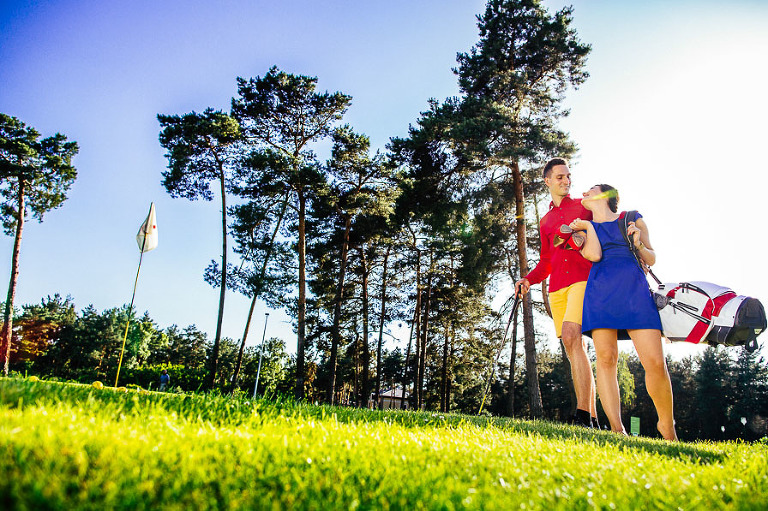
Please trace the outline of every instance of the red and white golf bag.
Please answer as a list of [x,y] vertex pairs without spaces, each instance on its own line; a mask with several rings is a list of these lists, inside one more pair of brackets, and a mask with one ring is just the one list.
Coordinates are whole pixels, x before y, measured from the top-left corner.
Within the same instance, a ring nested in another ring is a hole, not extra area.
[[703,342],[713,345],[737,346],[742,344],[749,352],[754,351],[758,348],[757,338],[767,327],[765,309],[758,299],[737,294],[729,288],[706,282],[697,281],[674,283],[662,283],[642,262],[627,234],[628,222],[637,220],[637,211],[629,211],[622,218],[621,224],[625,240],[641,268],[653,277],[659,287],[653,294],[660,315],[664,336],[671,341],[684,341],[696,344]]
[[744,345],[749,352],[757,349],[757,336],[767,328],[765,310],[760,300],[737,294],[729,288],[706,282],[696,282],[668,283],[660,284],[658,290],[653,294],[661,318],[664,336],[673,341],[684,341],[697,344],[703,342],[713,345],[721,344],[728,346]]

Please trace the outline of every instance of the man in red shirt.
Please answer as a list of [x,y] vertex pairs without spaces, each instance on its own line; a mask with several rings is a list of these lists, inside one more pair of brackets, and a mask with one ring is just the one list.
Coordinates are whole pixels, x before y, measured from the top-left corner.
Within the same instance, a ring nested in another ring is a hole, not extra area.
[[541,246],[539,263],[529,274],[515,283],[515,293],[527,293],[531,285],[539,283],[550,276],[549,299],[557,335],[562,341],[570,362],[577,401],[577,409],[574,422],[588,427],[597,425],[594,375],[586,351],[586,344],[581,335],[581,322],[584,292],[591,265],[578,250],[572,250],[573,245],[561,241],[569,235],[560,231],[561,226],[567,226],[575,219],[592,220],[592,213],[581,205],[581,199],[570,199],[571,176],[566,159],[554,158],[545,165],[543,173],[544,182],[549,189],[552,200],[549,211],[540,221]]

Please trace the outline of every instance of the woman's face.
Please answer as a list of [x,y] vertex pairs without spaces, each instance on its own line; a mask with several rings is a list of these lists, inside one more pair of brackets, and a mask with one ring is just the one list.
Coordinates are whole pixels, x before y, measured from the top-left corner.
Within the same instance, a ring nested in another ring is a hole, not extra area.
[[593,210],[593,207],[596,201],[600,200],[609,201],[605,196],[600,197],[603,193],[598,185],[596,185],[583,193],[583,197],[582,204],[585,208],[591,211]]

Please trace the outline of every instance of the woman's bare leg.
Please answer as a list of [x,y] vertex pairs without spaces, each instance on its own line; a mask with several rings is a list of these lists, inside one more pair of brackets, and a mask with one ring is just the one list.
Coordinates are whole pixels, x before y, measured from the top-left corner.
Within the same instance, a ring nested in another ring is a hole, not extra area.
[[632,339],[646,374],[645,382],[648,393],[654,403],[659,418],[657,428],[663,437],[668,440],[677,440],[675,428],[673,409],[673,397],[671,383],[665,359],[660,330],[643,329],[641,330],[628,330],[629,334]]
[[626,434],[621,418],[621,411],[620,396],[617,375],[618,352],[617,341],[617,331],[612,329],[594,329],[592,335],[597,359],[596,372],[597,389],[601,403],[611,426],[611,430],[618,433]]

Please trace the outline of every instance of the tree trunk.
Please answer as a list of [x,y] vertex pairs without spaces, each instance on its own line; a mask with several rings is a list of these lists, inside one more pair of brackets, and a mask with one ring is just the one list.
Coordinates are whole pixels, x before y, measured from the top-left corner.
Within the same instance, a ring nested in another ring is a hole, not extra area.
[[[451,327],[450,320],[447,320],[444,329],[444,341],[442,361],[441,388],[441,411],[447,413],[449,409],[450,398],[449,393],[449,374],[450,348],[452,343],[451,334]],[[453,278],[455,274],[454,262],[455,263],[453,253],[450,257],[451,267],[451,271],[449,281],[449,288],[453,288],[454,284]]]
[[[418,351],[418,334],[419,330],[418,323],[419,325],[420,298],[420,294],[417,287],[417,297],[414,312],[414,317],[411,323],[408,346],[407,348],[403,373],[402,385],[403,391],[403,407],[405,403],[405,392],[407,385],[407,377],[409,366],[411,350],[411,346],[413,338],[414,330],[415,329],[417,337],[416,347],[416,351]],[[415,377],[412,395],[415,396]]]
[[547,279],[541,282],[542,288],[542,292],[543,304],[548,315],[552,318],[553,316],[549,302],[548,283]]
[[511,344],[510,373],[508,384],[508,401],[507,406],[509,417],[514,417],[515,397],[515,372],[516,362],[517,340],[517,332],[518,326],[517,309],[513,313],[513,324]]
[[[529,402],[532,417],[541,417],[543,413],[543,406],[538,378],[535,339],[535,332],[533,322],[533,313],[530,292],[523,297],[523,323],[525,342],[526,364],[526,370],[528,377]],[[517,225],[516,232],[519,267],[522,275],[526,275],[529,271],[527,256],[527,245],[524,203],[523,181],[518,162],[512,162],[512,167],[515,198]]]
[[[563,343],[559,342],[560,347],[562,364],[561,365],[568,390],[570,398],[570,405],[563,415],[561,414],[560,420],[565,420],[573,417],[577,409],[577,399],[575,391],[569,359]],[[563,410],[563,406],[561,405],[561,411]]]
[[414,408],[418,410],[421,397],[418,382],[419,369],[421,366],[421,326],[423,303],[423,291],[421,285],[420,256],[420,251],[417,251],[416,293],[415,326],[415,365],[413,373],[413,390]]
[[455,325],[452,325],[450,331],[450,347],[449,360],[448,375],[446,387],[446,413],[450,411],[451,400],[453,385],[453,361],[455,361],[455,344],[456,336]]
[[244,354],[244,350],[248,333],[250,326],[252,317],[258,298],[258,292],[254,291],[254,295],[251,302],[243,335],[239,349],[238,356],[232,380],[230,392],[233,394],[238,385],[239,374],[242,366],[242,361]]
[[444,341],[442,361],[441,388],[441,411],[448,413],[448,370],[449,352],[450,342],[449,327],[447,323],[446,323],[444,331]]
[[222,210],[222,245],[223,249],[222,258],[222,264],[221,283],[216,332],[209,364],[208,385],[209,389],[214,387],[218,366],[221,336],[226,289],[227,267],[227,236],[225,179],[223,169],[220,169],[220,187]]
[[8,376],[12,341],[13,311],[13,306],[19,271],[19,263],[20,247],[24,225],[25,207],[25,184],[24,180],[20,178],[18,184],[19,188],[18,197],[18,212],[17,223],[12,256],[11,272],[9,285],[5,307],[1,338],[3,345],[2,354],[4,357],[3,372],[4,376]]
[[357,330],[357,326],[355,326],[355,338],[353,342],[353,387],[355,406],[360,407],[360,395],[359,372],[359,366],[360,368],[359,359],[359,333]]
[[299,207],[298,216],[298,242],[297,247],[299,264],[297,336],[296,386],[295,389],[295,396],[298,402],[304,399],[305,360],[304,362],[305,353],[306,313],[306,198],[303,191],[298,191],[298,198]]
[[[388,245],[383,259],[382,278],[381,301],[379,332],[379,337],[377,347],[376,374],[376,383],[375,392],[378,397],[381,391],[381,362],[383,338],[383,331],[385,320],[387,289],[387,280],[388,260],[391,249],[391,245]],[[391,391],[394,392],[394,385]]]
[[[559,342],[562,363],[561,369],[565,377],[566,384],[570,398],[571,403],[569,409],[565,411],[565,414],[561,413],[560,419],[564,420],[571,417],[575,414],[577,407],[577,401],[569,359],[563,343]],[[549,301],[548,284],[546,278],[542,283],[542,295],[545,308],[549,316],[552,317],[552,313]],[[563,405],[561,405],[559,410],[563,411]]]
[[431,300],[432,268],[433,264],[433,255],[430,251],[430,272],[427,279],[426,295],[424,305],[422,324],[421,355],[420,355],[418,375],[419,397],[418,407],[420,410],[424,402],[424,384],[426,360],[426,346],[428,337],[429,319]]
[[341,255],[336,294],[334,302],[334,312],[331,336],[332,336],[331,352],[329,363],[331,373],[330,377],[329,386],[327,390],[327,402],[332,405],[335,397],[337,368],[338,347],[341,341],[340,327],[346,265],[348,256],[349,234],[351,227],[352,215],[347,215],[345,222],[345,228],[343,236]]
[[260,273],[259,288],[254,290],[254,295],[251,302],[243,335],[239,350],[238,357],[233,377],[231,392],[234,392],[238,382],[244,354],[244,350],[252,318],[256,303],[261,291],[261,284],[265,276],[272,249],[287,208],[287,196],[284,202],[274,230],[271,237],[270,244],[264,259]]
[[370,395],[370,368],[371,356],[368,338],[369,334],[369,319],[368,315],[369,309],[368,281],[369,277],[369,269],[367,263],[365,252],[365,248],[362,243],[360,248],[362,271],[362,285],[361,289],[362,297],[362,318],[363,324],[362,347],[363,347],[362,360],[363,365],[362,372],[362,382],[364,398],[366,401],[366,406]]

